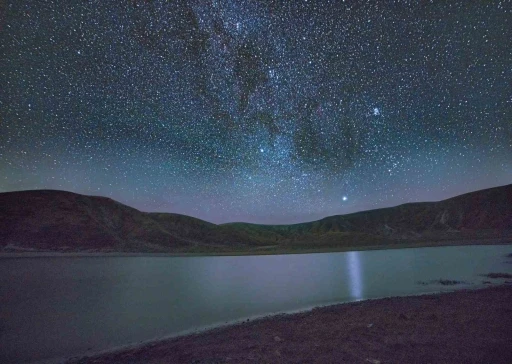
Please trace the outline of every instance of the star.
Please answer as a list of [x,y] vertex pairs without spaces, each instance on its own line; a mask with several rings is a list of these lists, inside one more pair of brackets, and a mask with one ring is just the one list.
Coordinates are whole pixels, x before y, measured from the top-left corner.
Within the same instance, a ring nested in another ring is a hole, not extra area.
[[[0,72],[4,92],[0,92],[0,192],[21,189],[60,189],[87,194],[100,193],[142,210],[182,213],[217,223],[244,220],[256,223],[296,223],[350,212],[362,206],[379,208],[415,201],[439,200],[461,193],[510,183],[512,171],[508,87],[504,77],[509,71],[508,28],[510,13],[481,1],[407,2],[406,11],[387,2],[360,2],[356,7],[341,1],[247,1],[220,1],[216,0],[95,2],[77,1],[62,14],[61,1],[11,1],[3,19],[1,57],[9,65]],[[49,19],[34,27],[34,19]],[[333,197],[333,191],[341,191],[341,198]],[[358,197],[348,204],[348,194]]]

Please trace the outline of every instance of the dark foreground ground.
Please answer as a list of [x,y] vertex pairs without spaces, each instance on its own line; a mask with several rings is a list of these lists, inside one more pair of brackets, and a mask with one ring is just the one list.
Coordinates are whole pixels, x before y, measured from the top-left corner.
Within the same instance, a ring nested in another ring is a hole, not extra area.
[[298,314],[275,316],[194,335],[153,343],[134,349],[93,357],[79,359],[80,363],[304,363],[512,363],[512,284],[478,290],[400,298],[390,298],[332,306]]

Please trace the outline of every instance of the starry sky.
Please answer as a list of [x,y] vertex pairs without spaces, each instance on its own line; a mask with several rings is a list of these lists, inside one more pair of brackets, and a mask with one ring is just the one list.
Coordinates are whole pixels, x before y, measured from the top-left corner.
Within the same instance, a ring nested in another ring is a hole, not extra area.
[[56,189],[110,197],[144,211],[176,212],[218,223],[237,221],[278,224],[316,220],[323,217],[417,201],[439,200],[474,190],[512,183],[512,1],[462,1],[222,0],[161,1],[157,0],[4,0],[0,8],[0,192],[31,189]]

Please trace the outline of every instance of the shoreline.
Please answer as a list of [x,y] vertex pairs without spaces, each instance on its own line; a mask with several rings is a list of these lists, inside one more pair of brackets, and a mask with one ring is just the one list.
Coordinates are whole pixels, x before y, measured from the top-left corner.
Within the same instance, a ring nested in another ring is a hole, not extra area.
[[[219,331],[245,325],[250,322],[251,323],[268,320],[273,320],[278,318],[296,315],[306,314],[315,310],[347,305],[359,303],[367,301],[375,301],[387,299],[400,298],[416,297],[428,295],[436,295],[468,290],[477,290],[489,288],[491,286],[485,286],[474,288],[468,288],[450,291],[438,291],[414,294],[403,296],[385,296],[373,298],[361,299],[354,301],[348,301],[336,302],[310,306],[294,310],[271,313],[246,317],[239,319],[190,329],[174,334],[155,338],[139,342],[116,346],[111,348],[102,350],[85,353],[71,357],[64,357],[59,359],[40,362],[43,364],[53,364],[62,361],[69,363],[74,363],[81,360],[130,351],[153,346],[158,343],[172,341],[186,338],[212,334]],[[493,287],[500,285],[498,282]],[[502,285],[508,285],[508,283],[503,283]]]
[[287,249],[265,250],[256,248],[252,250],[235,251],[205,252],[125,252],[77,251],[63,252],[59,251],[0,251],[0,259],[5,258],[43,258],[66,257],[182,257],[237,256],[283,255],[294,254],[315,254],[357,251],[382,250],[407,249],[458,246],[493,245],[512,245],[512,239],[508,238],[500,238],[496,239],[488,239],[465,241],[448,241],[417,243],[409,243],[386,245],[356,246],[333,248],[305,249]]
[[279,313],[231,323],[137,344],[128,345],[69,359],[65,363],[160,363],[220,363],[231,362],[235,363],[268,362],[278,363],[309,362],[371,362],[375,363],[402,362],[439,363],[443,362],[502,363],[512,362],[512,351],[505,352],[512,342],[512,284],[497,283],[491,286],[406,296],[378,298],[320,306],[292,313]]

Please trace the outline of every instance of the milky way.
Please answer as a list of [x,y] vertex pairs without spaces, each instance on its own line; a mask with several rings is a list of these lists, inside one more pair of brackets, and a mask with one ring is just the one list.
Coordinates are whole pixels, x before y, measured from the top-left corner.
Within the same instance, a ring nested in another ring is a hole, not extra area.
[[1,8],[0,63],[0,190],[57,189],[109,197],[145,211],[170,211],[194,216],[214,222],[243,221],[263,223],[289,223],[414,201],[437,200],[470,191],[512,182],[512,5],[510,1],[254,1],[246,0],[148,1],[51,1],[7,0]]

